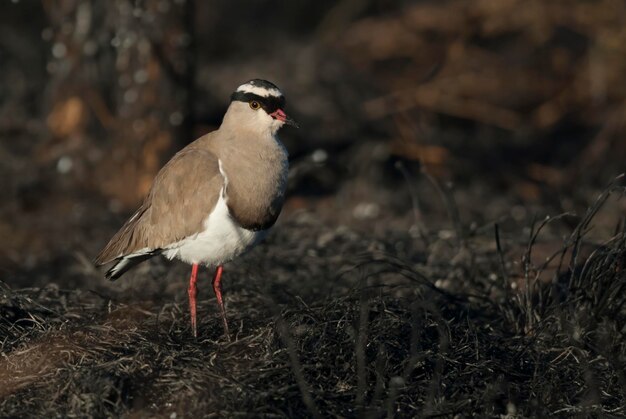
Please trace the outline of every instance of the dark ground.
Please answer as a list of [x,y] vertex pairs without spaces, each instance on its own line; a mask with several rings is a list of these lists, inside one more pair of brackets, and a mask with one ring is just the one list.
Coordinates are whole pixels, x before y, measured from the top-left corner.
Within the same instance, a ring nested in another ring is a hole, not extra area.
[[[128,93],[111,82],[130,70],[108,73],[113,61],[119,67],[123,51],[106,49],[88,59],[77,53],[79,26],[66,25],[91,10],[115,17],[95,24],[105,43],[124,32],[122,0],[112,11],[99,2],[63,1],[0,6],[0,349],[0,417],[625,417],[626,413],[626,211],[624,167],[626,156],[625,4],[609,1],[554,1],[549,4],[516,2],[322,2],[304,9],[289,5],[269,12],[265,1],[248,9],[240,2],[163,2],[171,12],[182,4],[196,4],[192,94],[149,65],[151,81],[163,93],[155,105],[149,86],[138,96],[146,101],[128,108],[115,97]],[[191,337],[187,307],[188,265],[155,258],[110,284],[90,263],[135,206],[161,164],[177,149],[218,124],[232,88],[257,75],[274,81],[286,91],[289,107],[303,128],[281,133],[291,155],[289,194],[282,216],[265,243],[225,267],[224,288],[232,341],[225,340],[207,269],[201,272],[198,339]],[[185,113],[181,127],[172,127],[144,114],[154,108]],[[144,120],[145,137],[132,137],[127,127]],[[159,37],[144,22],[147,37]],[[60,71],[68,61],[73,71]]]

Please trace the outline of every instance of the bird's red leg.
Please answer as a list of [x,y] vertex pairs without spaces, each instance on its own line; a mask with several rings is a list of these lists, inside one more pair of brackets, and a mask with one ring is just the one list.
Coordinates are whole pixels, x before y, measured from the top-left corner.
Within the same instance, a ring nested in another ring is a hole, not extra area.
[[189,306],[191,318],[191,324],[193,336],[197,337],[196,307],[196,303],[197,289],[196,284],[198,268],[198,264],[192,264],[192,270],[188,290],[189,302]]
[[217,266],[215,274],[213,281],[213,289],[215,293],[220,310],[223,322],[225,335],[230,339],[229,330],[224,307],[222,295],[221,284],[221,277],[223,269],[223,266]]

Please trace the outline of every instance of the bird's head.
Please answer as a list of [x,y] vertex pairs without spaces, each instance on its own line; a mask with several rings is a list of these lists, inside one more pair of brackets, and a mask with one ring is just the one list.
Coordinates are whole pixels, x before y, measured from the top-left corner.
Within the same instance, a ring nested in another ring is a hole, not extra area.
[[239,86],[231,96],[231,103],[227,112],[227,117],[240,126],[246,126],[251,129],[256,130],[261,132],[268,131],[273,135],[285,124],[298,127],[297,123],[286,114],[284,110],[286,102],[284,96],[277,86],[265,80],[257,79],[253,79]]

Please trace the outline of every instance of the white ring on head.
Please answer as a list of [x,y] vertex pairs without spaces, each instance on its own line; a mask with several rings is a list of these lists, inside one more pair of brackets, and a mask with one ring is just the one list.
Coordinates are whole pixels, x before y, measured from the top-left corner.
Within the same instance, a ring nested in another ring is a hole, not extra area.
[[272,96],[279,97],[283,95],[278,89],[261,87],[262,86],[256,86],[249,83],[245,84],[240,86],[237,89],[238,92],[250,93],[255,94],[259,96],[265,97]]

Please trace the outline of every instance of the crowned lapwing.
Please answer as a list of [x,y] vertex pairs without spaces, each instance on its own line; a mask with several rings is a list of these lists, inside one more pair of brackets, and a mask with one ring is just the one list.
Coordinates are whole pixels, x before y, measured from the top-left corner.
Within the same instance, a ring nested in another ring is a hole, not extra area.
[[192,265],[188,291],[192,333],[197,337],[196,305],[198,265],[215,268],[213,287],[221,314],[225,335],[229,335],[221,289],[222,266],[258,243],[277,220],[283,204],[288,170],[288,153],[275,134],[285,124],[298,126],[285,112],[285,99],[281,91],[273,84],[265,80],[255,79],[239,86],[231,96],[231,101],[219,129],[203,136],[179,151],[158,173],[147,196],[139,208],[113,237],[95,260],[96,265],[114,263],[105,276],[113,281],[136,265],[160,253],[169,259],[177,258]]

